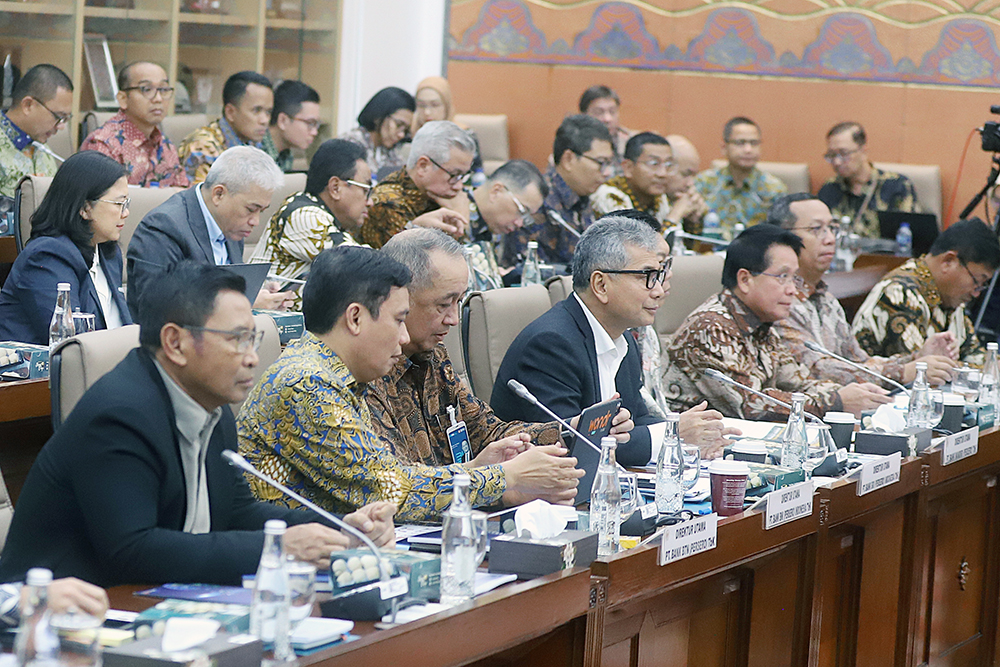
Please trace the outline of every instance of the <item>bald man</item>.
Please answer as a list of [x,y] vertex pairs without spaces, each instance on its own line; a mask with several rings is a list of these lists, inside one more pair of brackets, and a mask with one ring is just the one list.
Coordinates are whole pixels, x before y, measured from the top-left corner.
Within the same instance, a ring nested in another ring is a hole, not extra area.
[[[684,231],[699,235],[702,230],[702,219],[708,208],[702,196],[694,186],[695,177],[700,169],[700,156],[694,145],[687,138],[674,134],[666,137],[673,151],[673,166],[667,171],[667,185],[666,194],[671,207],[670,214],[665,222],[665,226],[674,226],[682,222]],[[689,248],[694,249],[701,245],[694,241],[686,241],[685,245]],[[710,247],[705,245],[704,250],[709,251]]]

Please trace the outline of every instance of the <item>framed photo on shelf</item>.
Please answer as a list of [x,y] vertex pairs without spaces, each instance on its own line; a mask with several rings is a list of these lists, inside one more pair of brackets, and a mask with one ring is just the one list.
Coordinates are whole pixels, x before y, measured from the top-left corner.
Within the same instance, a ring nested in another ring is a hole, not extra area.
[[96,108],[118,110],[118,105],[116,98],[118,90],[117,81],[106,37],[98,34],[84,34],[84,50],[93,90]]

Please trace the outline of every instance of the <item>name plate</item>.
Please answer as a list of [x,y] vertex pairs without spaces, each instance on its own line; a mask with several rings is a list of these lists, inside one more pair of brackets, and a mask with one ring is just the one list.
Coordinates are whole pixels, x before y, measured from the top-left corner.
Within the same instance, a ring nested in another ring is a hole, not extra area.
[[660,543],[659,560],[660,566],[713,549],[717,546],[717,534],[718,514],[713,513],[708,515],[697,517],[685,522],[665,527]]
[[767,493],[766,499],[764,529],[769,530],[775,527],[812,514],[814,489],[811,480]]
[[942,445],[941,452],[942,456],[941,461],[941,466],[945,466],[972,456],[978,453],[978,443],[979,427],[977,426],[959,432],[946,437]]
[[857,495],[862,496],[897,482],[900,478],[901,456],[900,452],[895,452],[883,458],[866,463],[859,469],[857,487]]
[[639,509],[641,519],[646,520],[657,516],[657,507],[654,501],[640,506]]
[[384,581],[380,581],[378,584],[381,599],[385,600],[406,595],[408,591],[408,583],[406,578],[402,577],[394,577]]

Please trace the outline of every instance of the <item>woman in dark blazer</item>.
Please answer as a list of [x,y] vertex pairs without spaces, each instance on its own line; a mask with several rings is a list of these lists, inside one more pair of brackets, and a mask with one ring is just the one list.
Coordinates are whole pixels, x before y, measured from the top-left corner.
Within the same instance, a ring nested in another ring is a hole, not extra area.
[[96,151],[83,151],[68,158],[57,172],[42,202],[31,218],[31,238],[16,259],[0,294],[0,340],[17,341],[44,345],[49,343],[48,330],[55,306],[58,283],[69,283],[72,308],[95,315],[96,329],[112,328],[132,323],[122,289],[122,253],[117,243],[129,206],[127,171],[116,161]]

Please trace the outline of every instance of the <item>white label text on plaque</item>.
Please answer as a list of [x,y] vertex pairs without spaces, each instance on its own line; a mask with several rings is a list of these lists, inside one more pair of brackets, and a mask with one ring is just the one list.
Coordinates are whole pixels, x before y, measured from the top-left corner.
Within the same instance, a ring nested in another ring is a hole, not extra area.
[[813,504],[813,484],[811,480],[803,482],[768,493],[766,499],[764,529],[768,530],[783,524],[812,514]]
[[865,463],[860,470],[857,485],[857,495],[862,496],[891,484],[898,482],[900,478],[901,458],[900,452],[896,452],[883,458]]
[[978,443],[979,427],[976,426],[951,435],[947,436],[942,446],[942,454],[941,465],[945,466],[971,456],[973,456],[978,453]]
[[717,536],[718,514],[713,513],[708,515],[697,517],[685,522],[666,527],[661,540],[659,555],[659,565],[664,565],[706,551],[713,549],[717,546]]

